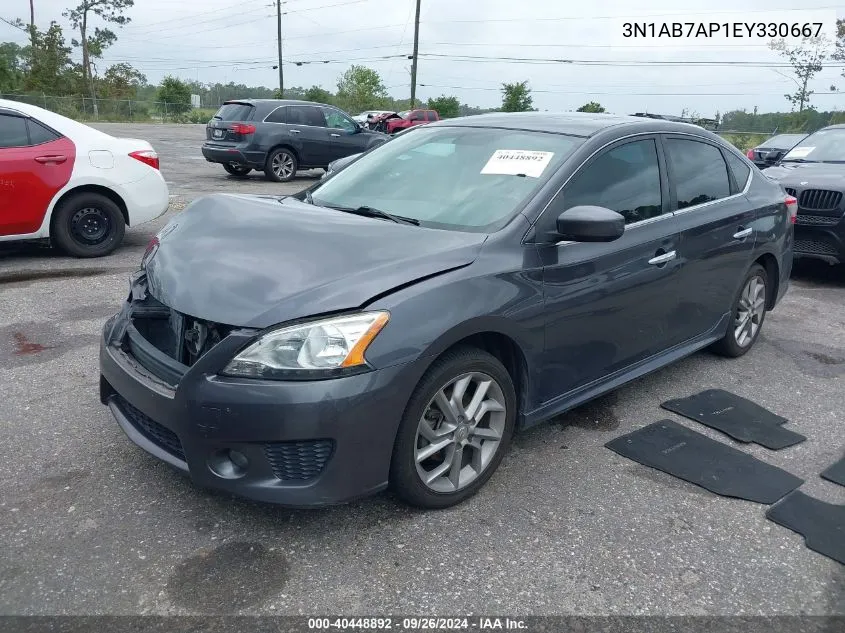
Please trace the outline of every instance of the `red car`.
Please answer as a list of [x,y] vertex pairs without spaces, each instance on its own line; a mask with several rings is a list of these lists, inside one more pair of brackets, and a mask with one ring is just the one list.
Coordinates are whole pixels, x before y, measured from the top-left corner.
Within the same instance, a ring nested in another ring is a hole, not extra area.
[[433,110],[416,109],[405,113],[401,113],[399,118],[394,118],[387,121],[387,134],[394,134],[404,129],[417,125],[423,124],[440,120],[438,113]]

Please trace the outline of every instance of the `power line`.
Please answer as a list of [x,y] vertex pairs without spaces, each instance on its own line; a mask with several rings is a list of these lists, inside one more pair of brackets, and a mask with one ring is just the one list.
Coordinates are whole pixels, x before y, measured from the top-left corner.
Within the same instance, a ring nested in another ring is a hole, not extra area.
[[[748,93],[738,92],[724,93],[702,92],[693,93],[651,92],[607,92],[591,90],[573,91],[562,91],[532,88],[531,93],[568,94],[588,94],[604,96],[624,96],[628,95],[641,96],[749,96],[764,95],[771,96],[780,95],[783,93],[764,93],[756,92]],[[429,87],[458,90],[469,90],[492,91],[501,92],[502,87],[474,87],[470,88],[463,86],[454,86],[434,84],[420,84],[421,87]],[[831,91],[829,92],[817,92],[812,96],[832,94],[845,94],[845,91]]]
[[841,9],[841,5],[825,5],[827,6],[781,8],[773,7],[757,10],[752,9],[732,10],[717,10],[694,12],[674,12],[645,14],[641,13],[631,14],[623,14],[596,16],[533,17],[519,18],[487,18],[440,20],[423,20],[424,23],[457,23],[522,22],[546,22],[569,21],[602,20],[629,18],[663,17],[674,16],[715,15],[734,14],[738,13],[745,14],[800,11],[804,12],[816,10]]
[[[792,64],[761,61],[716,60],[611,60],[592,60],[557,58],[545,58],[480,56],[438,53],[422,53],[421,55],[426,57],[446,59],[457,61],[479,62],[563,64],[593,66],[616,66],[620,67],[639,66],[727,66],[750,67],[775,67],[792,68]],[[825,66],[829,68],[845,67],[845,65],[829,65]]]

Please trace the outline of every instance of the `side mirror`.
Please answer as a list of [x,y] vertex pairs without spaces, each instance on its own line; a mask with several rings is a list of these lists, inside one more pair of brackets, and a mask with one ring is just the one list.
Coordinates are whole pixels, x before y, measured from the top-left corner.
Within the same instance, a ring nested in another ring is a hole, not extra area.
[[557,219],[556,226],[557,237],[562,240],[581,242],[608,242],[616,240],[623,235],[625,228],[625,219],[621,214],[603,207],[582,205],[573,207],[561,213]]

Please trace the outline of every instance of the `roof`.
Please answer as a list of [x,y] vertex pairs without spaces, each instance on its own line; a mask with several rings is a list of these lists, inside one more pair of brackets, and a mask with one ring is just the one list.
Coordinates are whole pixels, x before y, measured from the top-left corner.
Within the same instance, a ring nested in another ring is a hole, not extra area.
[[239,103],[256,105],[267,104],[275,106],[288,105],[317,105],[322,106],[327,104],[303,100],[281,99],[255,99],[251,98],[243,99],[239,99],[235,98],[224,101],[223,103]]
[[34,118],[64,135],[72,138],[77,135],[83,135],[87,137],[96,136],[102,138],[112,138],[111,136],[90,126],[34,105],[22,102],[0,99],[0,109],[12,110],[27,116]]
[[693,132],[704,135],[708,134],[702,127],[686,123],[680,123],[659,119],[602,113],[570,112],[531,112],[505,113],[497,112],[441,121],[430,125],[437,126],[487,127],[516,129],[564,134],[583,137],[588,137],[608,128],[619,126],[629,127],[640,132]]

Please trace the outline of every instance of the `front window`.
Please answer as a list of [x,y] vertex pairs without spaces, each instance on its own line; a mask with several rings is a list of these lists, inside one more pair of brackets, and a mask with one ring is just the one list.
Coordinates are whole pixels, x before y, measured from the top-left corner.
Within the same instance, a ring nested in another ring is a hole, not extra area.
[[553,174],[566,158],[583,142],[582,138],[549,133],[499,129],[451,127],[424,127],[411,134],[399,136],[364,156],[313,191],[313,203],[323,206],[349,208],[370,207],[419,221],[422,226],[468,231],[486,232],[500,229]]
[[325,119],[327,127],[335,129],[342,129],[349,133],[355,132],[356,125],[349,119],[338,111],[331,108],[324,108]]
[[782,162],[832,162],[841,163],[845,162],[845,128],[835,128],[831,129],[824,129],[816,132],[804,139],[787,153]]

